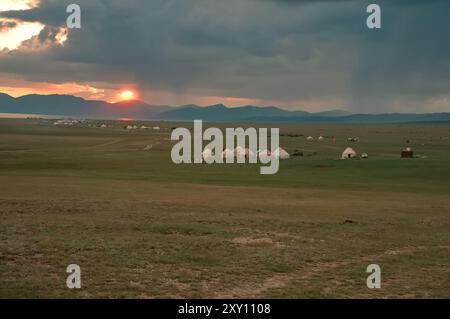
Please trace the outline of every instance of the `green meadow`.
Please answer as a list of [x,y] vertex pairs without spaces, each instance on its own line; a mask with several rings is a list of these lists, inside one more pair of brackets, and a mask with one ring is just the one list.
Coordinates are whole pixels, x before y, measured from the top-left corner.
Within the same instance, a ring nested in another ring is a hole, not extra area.
[[[299,152],[304,154],[281,161],[278,175],[259,175],[260,164],[209,165],[205,164],[175,165],[171,160],[171,129],[181,123],[136,123],[150,126],[159,125],[161,130],[125,130],[121,122],[97,122],[70,127],[53,125],[54,121],[41,119],[0,119],[0,297],[71,298],[224,298],[291,298],[350,297],[361,298],[408,297],[427,298],[450,297],[450,124],[358,125],[259,125],[263,127],[280,127],[280,145],[290,153]],[[66,287],[66,266],[73,263],[80,265],[82,272],[82,289],[71,290]],[[366,267],[370,264],[379,264],[382,270],[382,289],[368,289]],[[368,159],[339,160],[341,153],[349,145],[359,154],[368,153]],[[411,159],[400,159],[400,150],[410,146],[416,157]],[[358,137],[360,142],[348,142],[348,137]],[[111,127],[99,128],[101,123],[106,123]],[[314,136],[314,141],[307,141],[306,136]]]

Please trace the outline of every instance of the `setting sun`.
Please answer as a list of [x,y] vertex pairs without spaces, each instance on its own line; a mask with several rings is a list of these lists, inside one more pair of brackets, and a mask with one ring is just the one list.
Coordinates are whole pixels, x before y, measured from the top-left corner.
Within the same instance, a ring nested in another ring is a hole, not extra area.
[[119,96],[123,100],[132,100],[135,96],[134,92],[129,90],[125,90],[127,91],[122,91]]

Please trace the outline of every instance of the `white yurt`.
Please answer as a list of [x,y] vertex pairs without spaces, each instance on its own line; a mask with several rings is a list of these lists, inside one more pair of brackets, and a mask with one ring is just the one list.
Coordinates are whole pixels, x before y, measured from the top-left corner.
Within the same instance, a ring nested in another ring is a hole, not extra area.
[[319,136],[318,140],[324,140],[324,137],[323,136]]
[[213,152],[212,153],[211,149],[205,149],[202,153],[202,157],[204,161],[208,161],[214,157]]
[[238,147],[234,149],[234,156],[246,156],[246,149],[240,146],[238,146]]
[[354,158],[358,155],[357,154],[351,147],[347,147],[342,154],[341,158],[344,159],[349,159]]
[[259,150],[258,153],[259,158],[263,160],[266,160],[270,158],[271,156],[271,152],[267,150]]
[[308,135],[307,140],[310,141],[314,140],[314,137],[310,136],[309,137]]
[[153,130],[160,130],[160,127],[159,126],[155,126],[154,128],[153,126]]
[[280,159],[288,159],[290,158],[290,154],[285,150],[283,148],[279,147],[274,151],[272,155]]

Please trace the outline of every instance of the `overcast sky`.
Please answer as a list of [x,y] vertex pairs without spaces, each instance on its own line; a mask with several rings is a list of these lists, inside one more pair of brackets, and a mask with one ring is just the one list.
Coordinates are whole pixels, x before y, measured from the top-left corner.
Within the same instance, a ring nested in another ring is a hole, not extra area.
[[[411,112],[450,111],[450,0],[331,1],[280,0],[43,0],[27,10],[26,1],[1,0],[0,13],[0,90],[17,96],[28,93],[68,93],[90,98],[115,100],[120,90],[129,89],[139,92],[139,97],[149,103],[177,105],[195,103],[203,105],[221,103],[233,106],[248,104],[280,106],[284,108],[317,111],[339,108],[355,112]],[[75,2],[82,7],[82,29],[65,31],[66,5]],[[382,7],[382,30],[369,30],[366,26],[366,6],[376,2]]]

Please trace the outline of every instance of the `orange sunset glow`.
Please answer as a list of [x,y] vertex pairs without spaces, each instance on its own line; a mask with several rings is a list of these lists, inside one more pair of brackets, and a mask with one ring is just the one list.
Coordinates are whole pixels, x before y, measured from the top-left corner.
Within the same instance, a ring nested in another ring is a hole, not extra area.
[[[12,19],[7,19],[3,18],[0,22],[6,22],[15,24],[15,26],[8,29],[1,30],[0,35],[0,50],[5,48],[9,50],[13,50],[17,48],[23,41],[27,40],[36,35],[44,28],[44,25],[38,22],[29,22],[19,21]],[[21,0],[0,0],[0,11],[17,10],[23,10],[32,8],[38,5],[39,1]]]
[[119,96],[121,100],[127,101],[135,99],[135,95],[136,95],[133,91],[129,90],[125,90],[120,93]]
[[15,10],[22,10],[29,9],[35,7],[39,4],[39,0],[2,0],[0,3],[0,11]]

